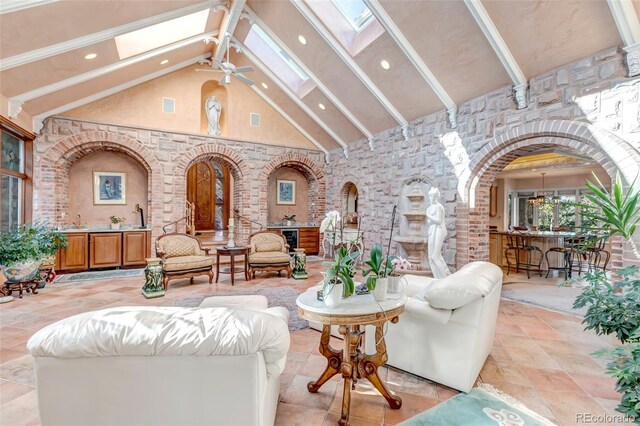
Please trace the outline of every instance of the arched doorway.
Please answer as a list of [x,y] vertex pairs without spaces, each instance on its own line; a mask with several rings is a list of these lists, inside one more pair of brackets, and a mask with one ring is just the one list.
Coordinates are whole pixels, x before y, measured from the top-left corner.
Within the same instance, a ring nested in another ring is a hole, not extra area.
[[347,225],[353,225],[357,224],[358,213],[359,195],[358,189],[354,183],[349,181],[343,186],[342,193],[342,202],[343,212],[345,219]]
[[[456,218],[457,250],[456,263],[459,267],[471,261],[482,260],[489,260],[490,188],[499,173],[516,158],[546,151],[561,150],[568,154],[590,159],[600,166],[611,179],[615,178],[616,171],[620,171],[627,184],[631,182],[640,168],[640,153],[627,142],[611,133],[593,126],[587,123],[550,120],[517,128],[496,137],[496,141],[486,145],[469,160],[466,170],[462,172],[458,185],[459,192],[463,199],[456,209]],[[614,250],[612,254],[612,266],[616,268],[622,266],[622,250]],[[613,237],[612,244],[620,244]]]
[[231,177],[227,166],[221,162],[212,159],[197,162],[188,169],[187,176],[187,200],[195,206],[194,217],[194,224],[196,231],[216,231],[227,230],[231,204]]

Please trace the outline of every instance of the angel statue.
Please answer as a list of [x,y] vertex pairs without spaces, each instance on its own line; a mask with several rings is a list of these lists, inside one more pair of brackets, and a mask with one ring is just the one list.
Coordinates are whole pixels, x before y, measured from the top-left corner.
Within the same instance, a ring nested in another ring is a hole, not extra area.
[[221,112],[221,104],[215,96],[211,96],[206,100],[205,105],[205,109],[208,119],[208,130],[207,134],[214,136],[220,136],[220,123],[219,123]]

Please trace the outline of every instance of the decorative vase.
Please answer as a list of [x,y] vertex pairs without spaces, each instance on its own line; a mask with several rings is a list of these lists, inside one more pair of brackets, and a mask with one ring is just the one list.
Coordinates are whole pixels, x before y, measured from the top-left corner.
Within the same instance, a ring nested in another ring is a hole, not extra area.
[[22,262],[16,262],[6,267],[3,272],[9,282],[20,282],[29,281],[36,278],[39,273],[40,260],[29,260]]
[[120,228],[120,223],[111,223],[111,229],[114,230],[119,230]]
[[292,226],[292,222],[291,220],[287,220],[286,223],[287,226]]
[[343,295],[343,282],[335,283],[329,282],[325,282],[323,286],[323,300],[325,305],[330,308],[336,307],[340,305],[342,301]]
[[293,264],[293,268],[292,275],[294,279],[304,279],[308,278],[308,274],[306,271],[306,255],[303,249],[297,248],[294,249],[295,253],[292,259]]
[[162,276],[162,267],[160,258],[146,258],[147,265],[145,268],[145,283],[142,289],[143,294],[147,299],[152,298],[161,297],[165,295]]
[[389,276],[388,279],[388,283],[387,294],[389,298],[398,298],[402,296],[406,291],[406,280],[401,276]]
[[383,301],[387,299],[388,283],[389,279],[385,277],[386,278],[377,278],[375,287],[373,291],[374,297],[376,301]]

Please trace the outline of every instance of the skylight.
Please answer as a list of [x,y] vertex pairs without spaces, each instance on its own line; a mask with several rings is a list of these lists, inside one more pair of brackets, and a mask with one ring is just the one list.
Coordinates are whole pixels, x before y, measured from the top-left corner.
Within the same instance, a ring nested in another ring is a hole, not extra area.
[[253,25],[245,40],[245,45],[267,66],[292,90],[296,92],[301,98],[309,92],[314,86],[309,80],[309,77],[287,53],[277,45],[275,41],[268,35],[257,25]]
[[200,34],[204,32],[209,14],[209,8],[205,10],[171,20],[147,27],[119,36],[115,37],[115,41],[120,59],[124,59]]
[[356,31],[360,31],[372,20],[373,16],[370,10],[362,0],[332,0],[333,3],[350,24]]

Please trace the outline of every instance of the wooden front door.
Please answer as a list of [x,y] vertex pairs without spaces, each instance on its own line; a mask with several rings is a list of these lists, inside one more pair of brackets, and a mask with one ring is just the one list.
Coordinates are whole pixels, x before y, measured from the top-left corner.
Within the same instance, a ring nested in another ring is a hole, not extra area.
[[195,164],[188,170],[187,177],[187,200],[193,203],[195,207],[194,218],[194,225],[197,230],[226,230],[230,211],[229,195],[230,189],[230,181],[228,169],[222,164],[218,162],[200,162]]

